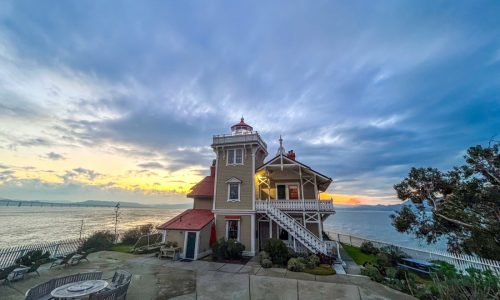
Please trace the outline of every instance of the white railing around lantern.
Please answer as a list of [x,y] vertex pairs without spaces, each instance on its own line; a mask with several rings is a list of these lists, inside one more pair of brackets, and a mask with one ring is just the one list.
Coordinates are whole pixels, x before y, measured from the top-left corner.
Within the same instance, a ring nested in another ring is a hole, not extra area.
[[260,205],[270,218],[283,228],[297,240],[301,243],[311,251],[326,254],[328,253],[327,245],[319,237],[315,235],[300,223],[277,207],[275,205],[272,201],[264,201]]
[[255,142],[259,143],[265,148],[267,148],[267,144],[264,142],[260,136],[257,131],[254,131],[248,134],[230,134],[214,135],[213,138],[213,145],[214,145],[236,144],[240,143]]
[[265,203],[270,202],[275,206],[280,209],[286,211],[311,211],[330,212],[334,212],[335,210],[332,200],[256,200],[256,209],[261,211],[265,209]]

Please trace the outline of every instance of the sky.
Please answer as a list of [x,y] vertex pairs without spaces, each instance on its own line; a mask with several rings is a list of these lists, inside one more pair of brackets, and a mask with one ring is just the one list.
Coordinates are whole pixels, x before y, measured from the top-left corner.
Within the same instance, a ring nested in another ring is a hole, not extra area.
[[285,149],[296,151],[298,160],[331,177],[335,180],[328,190],[338,204],[390,204],[399,202],[392,187],[404,178],[411,167],[433,166],[445,170],[462,162],[466,149],[472,145],[485,144],[500,131],[500,1],[98,1],[0,1],[0,198],[35,200],[107,200],[132,201],[150,204],[187,203],[186,193],[190,187],[205,176],[214,154],[210,147],[212,134],[229,133],[229,129],[241,116],[259,132],[267,143],[270,156],[277,152],[279,135],[283,136]]

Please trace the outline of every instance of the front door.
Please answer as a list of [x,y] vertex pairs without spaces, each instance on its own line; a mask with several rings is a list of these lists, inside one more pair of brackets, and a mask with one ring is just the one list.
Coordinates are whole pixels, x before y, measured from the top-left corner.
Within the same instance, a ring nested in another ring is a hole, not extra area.
[[259,224],[259,243],[260,249],[264,249],[263,248],[266,242],[269,238],[269,222],[265,221],[266,222],[258,222]]
[[196,233],[194,232],[188,232],[187,235],[186,258],[190,259],[194,259],[195,252],[196,238]]

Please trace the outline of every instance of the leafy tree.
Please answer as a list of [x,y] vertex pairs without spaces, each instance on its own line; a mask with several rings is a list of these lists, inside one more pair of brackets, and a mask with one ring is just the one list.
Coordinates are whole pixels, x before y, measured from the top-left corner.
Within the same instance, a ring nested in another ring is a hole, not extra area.
[[469,148],[465,157],[466,164],[445,172],[432,168],[412,168],[407,177],[394,187],[397,192],[398,198],[404,201],[409,199],[417,209],[405,206],[398,212],[392,215],[394,227],[400,232],[412,233],[419,238],[424,238],[429,243],[433,243],[440,237],[446,237],[449,251],[457,253],[465,252],[477,254],[485,258],[500,259],[500,167],[499,142],[484,148],[480,145]]

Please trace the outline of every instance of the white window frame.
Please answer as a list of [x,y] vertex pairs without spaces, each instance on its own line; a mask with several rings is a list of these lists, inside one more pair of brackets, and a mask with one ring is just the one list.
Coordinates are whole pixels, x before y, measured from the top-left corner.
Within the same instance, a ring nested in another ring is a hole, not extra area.
[[241,223],[239,219],[227,219],[229,220],[225,220],[225,239],[228,240],[229,226],[229,221],[236,221],[238,225],[237,235],[237,239],[238,243],[240,241]]
[[[244,155],[245,153],[243,148],[233,148],[235,149],[230,149],[226,150],[226,165],[244,165]],[[236,157],[237,157],[236,153],[237,151],[241,151],[241,162],[236,162]],[[229,162],[229,157],[232,157],[232,163]],[[231,153],[233,154],[230,154]]]
[[[237,182],[229,182],[228,185],[228,197],[227,201],[230,202],[240,202],[241,196],[241,183]],[[238,198],[236,199],[231,199],[230,196],[231,195],[230,192],[231,186],[232,184],[236,184],[238,187]]]

